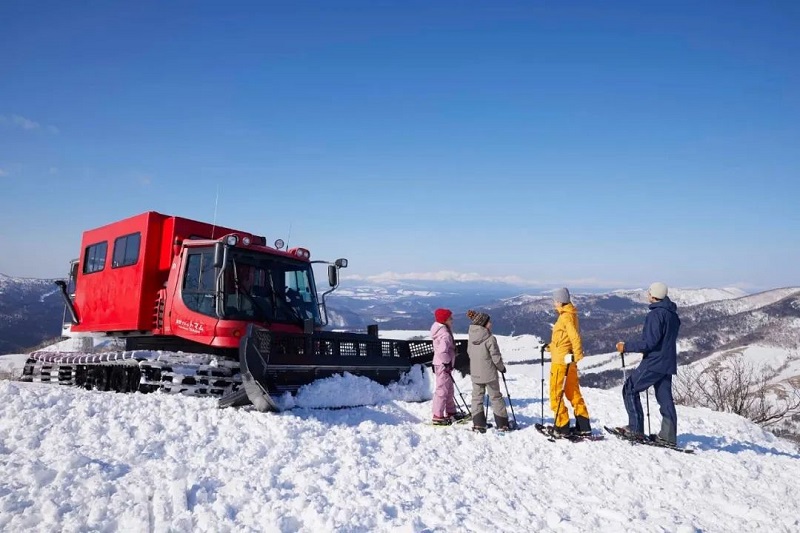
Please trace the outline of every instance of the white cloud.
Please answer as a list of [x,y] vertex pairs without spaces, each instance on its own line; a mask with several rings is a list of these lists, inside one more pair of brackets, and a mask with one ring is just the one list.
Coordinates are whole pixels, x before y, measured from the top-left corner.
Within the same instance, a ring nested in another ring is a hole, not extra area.
[[12,115],[11,118],[12,123],[26,130],[35,130],[41,128],[39,123],[25,117],[17,115]]
[[378,284],[405,281],[456,282],[469,283],[479,282],[488,283],[500,283],[514,286],[535,287],[546,288],[551,287],[599,288],[626,287],[631,284],[618,280],[604,280],[593,278],[550,280],[540,279],[527,279],[516,275],[500,276],[488,276],[473,272],[467,273],[445,270],[434,272],[421,272],[404,273],[388,272],[372,275],[343,275],[342,280],[352,280]]
[[44,130],[52,134],[59,134],[60,130],[56,126],[50,125],[43,125],[36,121],[20,115],[13,114],[9,116],[0,115],[0,124],[6,124],[28,131]]
[[436,272],[414,273],[404,273],[386,272],[374,275],[365,276],[353,275],[344,276],[344,279],[358,280],[376,283],[387,283],[397,281],[425,281],[448,282],[475,282],[480,281],[485,282],[504,283],[517,285],[521,284],[525,285],[538,283],[530,280],[526,280],[518,276],[487,276],[476,273],[464,273],[453,271],[440,271]]

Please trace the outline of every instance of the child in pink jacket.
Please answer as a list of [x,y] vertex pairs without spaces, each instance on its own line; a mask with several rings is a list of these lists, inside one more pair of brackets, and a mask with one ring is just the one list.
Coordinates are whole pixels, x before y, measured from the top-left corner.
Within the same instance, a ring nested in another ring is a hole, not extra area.
[[433,365],[435,376],[435,388],[432,405],[433,417],[433,423],[439,425],[446,425],[451,423],[456,415],[456,407],[454,399],[454,383],[451,375],[456,357],[455,343],[452,331],[452,312],[448,309],[439,308],[434,311],[435,321],[431,328],[434,352]]

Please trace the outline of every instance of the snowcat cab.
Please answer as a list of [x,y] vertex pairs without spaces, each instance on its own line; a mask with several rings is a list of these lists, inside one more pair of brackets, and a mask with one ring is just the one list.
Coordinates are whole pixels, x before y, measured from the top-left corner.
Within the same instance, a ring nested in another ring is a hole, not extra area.
[[[299,247],[284,250],[280,239],[271,248],[262,236],[183,218],[148,212],[83,233],[81,258],[71,263],[69,282],[59,281],[70,324],[64,330],[71,336],[101,336],[124,341],[125,351],[95,354],[40,352],[32,354],[25,375],[38,379],[107,390],[160,390],[218,396],[222,406],[252,403],[261,410],[274,409],[273,396],[295,390],[319,378],[343,372],[366,376],[384,384],[397,379],[415,363],[430,363],[433,354],[431,342],[378,339],[377,335],[321,331],[327,323],[325,297],[339,285],[339,269],[347,267],[347,259],[312,262],[309,250]],[[318,298],[312,263],[327,263],[330,289]]]

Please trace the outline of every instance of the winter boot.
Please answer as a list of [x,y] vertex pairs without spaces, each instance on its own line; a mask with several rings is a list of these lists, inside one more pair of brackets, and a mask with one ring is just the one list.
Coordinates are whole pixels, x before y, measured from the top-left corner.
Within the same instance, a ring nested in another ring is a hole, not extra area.
[[658,435],[658,439],[669,445],[675,446],[677,442],[677,436],[675,424],[674,425],[673,421],[667,418],[662,419],[661,429]]
[[504,417],[496,415],[494,415],[494,418],[497,430],[503,432],[512,430],[510,429],[508,417]]
[[576,435],[583,436],[587,436],[592,434],[592,431],[589,418],[582,416],[576,416],[576,424],[574,432]]
[[638,433],[633,431],[627,426],[622,426],[614,428],[620,435],[627,439],[638,442],[641,442],[645,440],[645,437],[643,433]]
[[473,430],[482,433],[486,433],[487,423],[485,413],[482,411],[476,411],[473,415]]
[[433,425],[451,425],[453,421],[450,417],[444,417],[436,415],[432,416],[432,421]]
[[459,412],[458,412],[448,415],[448,416],[457,422],[465,419],[469,417],[469,415],[465,413]]
[[568,423],[562,426],[553,426],[553,430],[552,433],[553,437],[558,438],[563,438],[567,437],[572,433],[572,429]]

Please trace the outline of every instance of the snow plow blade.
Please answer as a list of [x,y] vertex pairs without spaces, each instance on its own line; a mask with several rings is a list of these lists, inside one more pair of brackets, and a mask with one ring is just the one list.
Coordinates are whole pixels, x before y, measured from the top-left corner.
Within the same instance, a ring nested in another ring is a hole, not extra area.
[[276,399],[287,392],[294,394],[299,388],[316,380],[347,372],[354,375],[364,376],[384,385],[397,380],[415,364],[428,364],[432,361],[433,351],[432,341],[383,339],[373,335],[331,332],[316,332],[312,334],[295,334],[275,332],[250,324],[246,336],[241,340],[239,353],[242,388],[220,399],[219,406],[224,407],[246,404],[245,395],[258,411],[278,411]]

